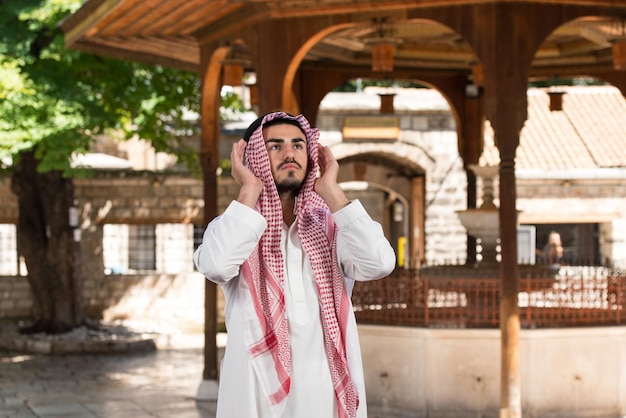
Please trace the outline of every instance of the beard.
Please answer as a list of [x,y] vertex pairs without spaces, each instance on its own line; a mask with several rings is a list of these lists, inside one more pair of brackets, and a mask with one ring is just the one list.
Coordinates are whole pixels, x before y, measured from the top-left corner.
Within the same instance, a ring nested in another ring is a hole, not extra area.
[[298,193],[303,183],[303,180],[297,178],[293,175],[290,175],[289,177],[280,181],[276,183],[277,190],[280,195],[287,193],[296,194]]

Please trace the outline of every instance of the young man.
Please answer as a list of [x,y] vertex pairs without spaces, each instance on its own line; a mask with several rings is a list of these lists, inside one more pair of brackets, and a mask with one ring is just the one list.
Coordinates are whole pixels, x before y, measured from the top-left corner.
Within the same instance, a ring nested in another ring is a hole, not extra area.
[[261,117],[249,127],[243,139],[233,145],[231,156],[232,175],[240,186],[239,194],[222,215],[208,225],[201,245],[193,255],[199,271],[222,287],[226,301],[225,314],[228,339],[221,370],[217,414],[218,418],[256,418],[283,417],[302,418],[367,417],[363,372],[355,318],[350,299],[355,280],[374,280],[388,275],[395,267],[395,255],[379,224],[372,220],[358,201],[350,202],[337,183],[338,163],[328,148],[318,144],[319,131],[312,128],[302,115],[295,117],[278,111]]

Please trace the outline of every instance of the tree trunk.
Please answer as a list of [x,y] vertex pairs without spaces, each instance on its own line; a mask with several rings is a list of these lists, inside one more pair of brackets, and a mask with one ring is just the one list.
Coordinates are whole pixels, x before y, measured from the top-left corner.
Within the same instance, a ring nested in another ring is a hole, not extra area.
[[78,225],[70,225],[70,209],[73,205],[73,182],[71,178],[64,178],[60,172],[41,173],[37,171],[38,162],[33,151],[21,153],[13,172],[12,189],[18,198],[19,210],[19,218],[17,230],[19,255],[23,256],[28,270],[28,278],[34,300],[34,325],[23,332],[44,332],[53,334],[66,332],[84,323],[84,317],[79,249]]

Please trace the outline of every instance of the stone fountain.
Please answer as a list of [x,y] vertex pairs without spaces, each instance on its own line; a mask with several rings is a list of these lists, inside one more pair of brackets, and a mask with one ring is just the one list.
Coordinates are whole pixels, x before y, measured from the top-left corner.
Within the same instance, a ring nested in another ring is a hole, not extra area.
[[481,177],[483,184],[483,202],[480,208],[471,208],[461,211],[456,211],[463,226],[467,229],[468,234],[480,240],[482,250],[480,254],[482,258],[481,263],[497,263],[497,248],[499,236],[499,209],[494,203],[494,194],[493,183],[499,169],[497,165],[482,166],[476,165],[470,165],[469,167],[475,175]]

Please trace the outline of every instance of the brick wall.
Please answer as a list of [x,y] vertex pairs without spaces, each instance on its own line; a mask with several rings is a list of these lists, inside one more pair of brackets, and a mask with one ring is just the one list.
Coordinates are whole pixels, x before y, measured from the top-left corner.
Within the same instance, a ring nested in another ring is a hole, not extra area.
[[30,287],[26,277],[4,276],[0,276],[0,318],[27,318],[31,316],[33,311],[33,304]]
[[[137,276],[123,275],[105,275],[102,257],[102,228],[105,223],[191,223],[202,224],[203,210],[202,184],[199,180],[177,175],[158,175],[151,173],[104,172],[93,178],[76,180],[75,194],[81,214],[80,218],[84,300],[86,312],[90,317],[107,319],[136,318],[159,320],[183,319],[190,326],[198,326],[204,322],[204,278],[197,273]],[[33,304],[30,288],[26,277],[0,277],[0,318],[25,318],[32,316]],[[0,185],[2,223],[17,223],[17,202],[9,187],[9,182],[5,179]],[[219,183],[223,191],[218,202],[219,211],[231,200],[225,194],[236,190],[231,179],[220,179]]]

